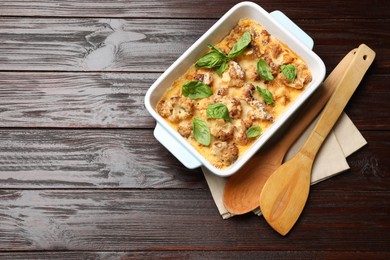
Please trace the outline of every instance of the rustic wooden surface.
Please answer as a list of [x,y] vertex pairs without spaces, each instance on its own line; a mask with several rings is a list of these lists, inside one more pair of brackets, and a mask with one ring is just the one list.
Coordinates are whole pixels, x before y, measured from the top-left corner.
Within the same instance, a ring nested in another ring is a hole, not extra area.
[[217,211],[200,169],[188,170],[153,138],[154,121],[143,107],[144,96],[148,88],[168,66],[237,1],[180,1],[176,0],[156,1],[90,1],[59,0],[45,1],[2,0],[0,4],[0,259],[154,259],[158,258],[199,259],[390,259],[390,122],[389,118],[390,104],[390,2],[385,0],[371,1],[297,1],[266,0],[258,2],[266,11],[281,10],[315,39],[314,49],[324,61],[329,72],[347,52],[364,42],[376,51],[378,56],[345,110],[367,140],[369,144],[348,158],[351,169],[312,188],[307,206],[297,224],[287,237],[281,237],[267,225],[263,219],[250,214],[223,221]]

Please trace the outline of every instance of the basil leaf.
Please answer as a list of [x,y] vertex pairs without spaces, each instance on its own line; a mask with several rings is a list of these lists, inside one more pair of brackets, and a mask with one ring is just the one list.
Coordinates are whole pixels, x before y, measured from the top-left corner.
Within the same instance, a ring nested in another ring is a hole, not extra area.
[[210,51],[212,52],[207,53],[200,58],[195,64],[195,67],[198,68],[213,68],[221,66],[224,62],[226,58],[225,56],[220,53],[215,51]]
[[221,77],[222,73],[228,68],[229,62],[228,60],[226,61],[220,66],[216,69],[216,73]]
[[225,53],[221,50],[210,44],[208,44],[208,47],[211,51],[202,56],[195,64],[196,69],[197,68],[220,68],[226,61],[228,59]]
[[226,54],[221,50],[214,46],[210,44],[207,45],[210,50],[216,52],[220,54],[226,58],[227,58]]
[[215,118],[213,119],[219,118],[223,119],[226,121],[230,122],[231,120],[228,109],[224,104],[218,103],[216,104],[212,104],[208,105],[206,110],[206,114],[208,118]]
[[250,138],[253,138],[258,136],[261,135],[262,129],[261,130],[260,126],[253,126],[249,128],[246,132],[246,136]]
[[191,99],[199,99],[208,97],[212,95],[213,93],[211,88],[203,83],[199,81],[187,81],[189,82],[185,82],[182,86],[182,95]]
[[251,33],[250,35],[249,31],[246,31],[240,38],[237,42],[233,47],[228,55],[229,58],[231,59],[241,54],[251,42]]
[[270,68],[266,61],[263,59],[259,59],[257,63],[257,71],[261,78],[262,78],[267,81],[270,81],[274,79],[274,78],[270,70]]
[[293,64],[289,64],[287,65],[283,65],[281,66],[281,70],[284,75],[291,83],[295,80],[296,76],[296,68]]
[[274,106],[275,104],[274,102],[272,93],[267,89],[259,88],[261,87],[256,86],[256,88],[263,98],[266,103],[266,104]]
[[207,146],[209,146],[211,142],[211,137],[209,128],[207,124],[203,119],[198,117],[194,117],[192,121],[193,129],[193,134],[195,139],[201,144]]

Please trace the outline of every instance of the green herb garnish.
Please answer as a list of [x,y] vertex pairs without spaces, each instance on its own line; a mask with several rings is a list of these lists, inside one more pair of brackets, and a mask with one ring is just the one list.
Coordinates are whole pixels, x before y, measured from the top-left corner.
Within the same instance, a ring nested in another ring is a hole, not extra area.
[[193,129],[193,134],[195,139],[201,144],[205,146],[209,146],[211,142],[211,137],[209,128],[206,122],[202,119],[198,117],[194,117],[192,121]]
[[212,104],[208,105],[206,110],[206,114],[208,118],[220,119],[224,119],[226,121],[230,122],[231,120],[228,109],[224,104],[218,103],[216,104]]
[[221,66],[216,69],[216,73],[220,76],[221,76],[223,72],[227,69],[229,65],[229,61],[228,60],[226,61],[225,62],[221,64]]
[[[213,47],[212,51],[209,52],[204,55],[195,63],[195,67],[198,68],[215,68],[221,66],[227,59],[226,55],[221,53],[220,51],[216,51],[215,49],[217,48]],[[209,49],[211,45],[209,45]]]
[[228,58],[232,59],[236,57],[242,53],[251,42],[251,34],[248,32],[250,31],[246,31],[240,38],[237,42],[233,47],[228,55]]
[[287,65],[283,65],[281,66],[281,70],[284,75],[290,82],[291,83],[295,80],[296,76],[296,68],[293,64],[289,64]]
[[262,78],[267,81],[270,81],[274,79],[274,78],[270,70],[270,68],[266,61],[263,59],[259,59],[257,63],[257,71],[261,78]]
[[182,86],[182,95],[191,99],[199,99],[208,97],[212,95],[213,93],[211,88],[203,83],[199,81],[187,81],[189,82],[185,82]]
[[216,68],[219,77],[222,73],[227,67],[229,60],[225,53],[221,50],[210,44],[209,43],[208,47],[211,51],[202,56],[195,64],[196,69],[197,68]]
[[246,132],[246,136],[250,138],[253,138],[258,136],[261,135],[262,129],[261,130],[260,126],[253,126],[249,128]]
[[267,89],[259,88],[261,87],[256,86],[256,88],[263,98],[266,103],[266,104],[274,106],[275,103],[274,102],[273,96],[271,92]]
[[233,47],[227,56],[223,51],[212,45],[208,43],[208,47],[211,51],[202,56],[195,64],[195,68],[215,68],[218,75],[221,76],[224,71],[228,68],[229,61],[234,58],[240,55],[246,48],[250,44],[251,40],[251,36],[249,32],[250,31],[246,31],[240,38],[237,42]]

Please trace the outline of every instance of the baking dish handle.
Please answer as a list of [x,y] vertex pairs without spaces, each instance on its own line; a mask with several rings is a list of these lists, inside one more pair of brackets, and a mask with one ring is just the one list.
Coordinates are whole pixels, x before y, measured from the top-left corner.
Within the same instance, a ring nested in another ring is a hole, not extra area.
[[199,167],[203,164],[196,158],[179,142],[163,127],[158,123],[157,123],[155,128],[154,131],[154,135],[157,140],[168,150],[186,167],[190,169],[194,169]]
[[275,19],[286,29],[291,33],[300,41],[306,46],[310,49],[313,49],[314,43],[313,39],[300,28],[283,13],[281,11],[277,10],[270,13],[270,15]]

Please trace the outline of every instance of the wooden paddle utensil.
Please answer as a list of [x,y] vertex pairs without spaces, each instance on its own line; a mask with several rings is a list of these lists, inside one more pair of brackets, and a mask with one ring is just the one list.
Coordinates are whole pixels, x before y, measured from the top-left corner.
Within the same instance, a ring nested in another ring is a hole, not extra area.
[[326,105],[319,119],[310,135],[305,143],[298,153],[291,159],[279,167],[268,179],[264,186],[260,196],[260,208],[266,220],[276,231],[282,235],[287,234],[296,222],[302,211],[306,203],[308,197],[310,184],[312,165],[318,151],[326,137],[336,122],[367,70],[374,60],[375,52],[365,45],[361,44],[358,49],[332,96]]
[[235,215],[245,214],[259,207],[259,197],[263,187],[269,176],[281,165],[285,155],[291,146],[319,113],[329,99],[352,59],[356,49],[349,52],[329,75],[318,90],[311,96],[310,100],[301,107],[299,112],[294,119],[294,123],[290,125],[288,131],[284,132],[280,137],[275,145],[270,146],[263,148],[260,152],[256,154],[236,173],[228,178],[224,188],[223,199],[225,208],[231,213]]

